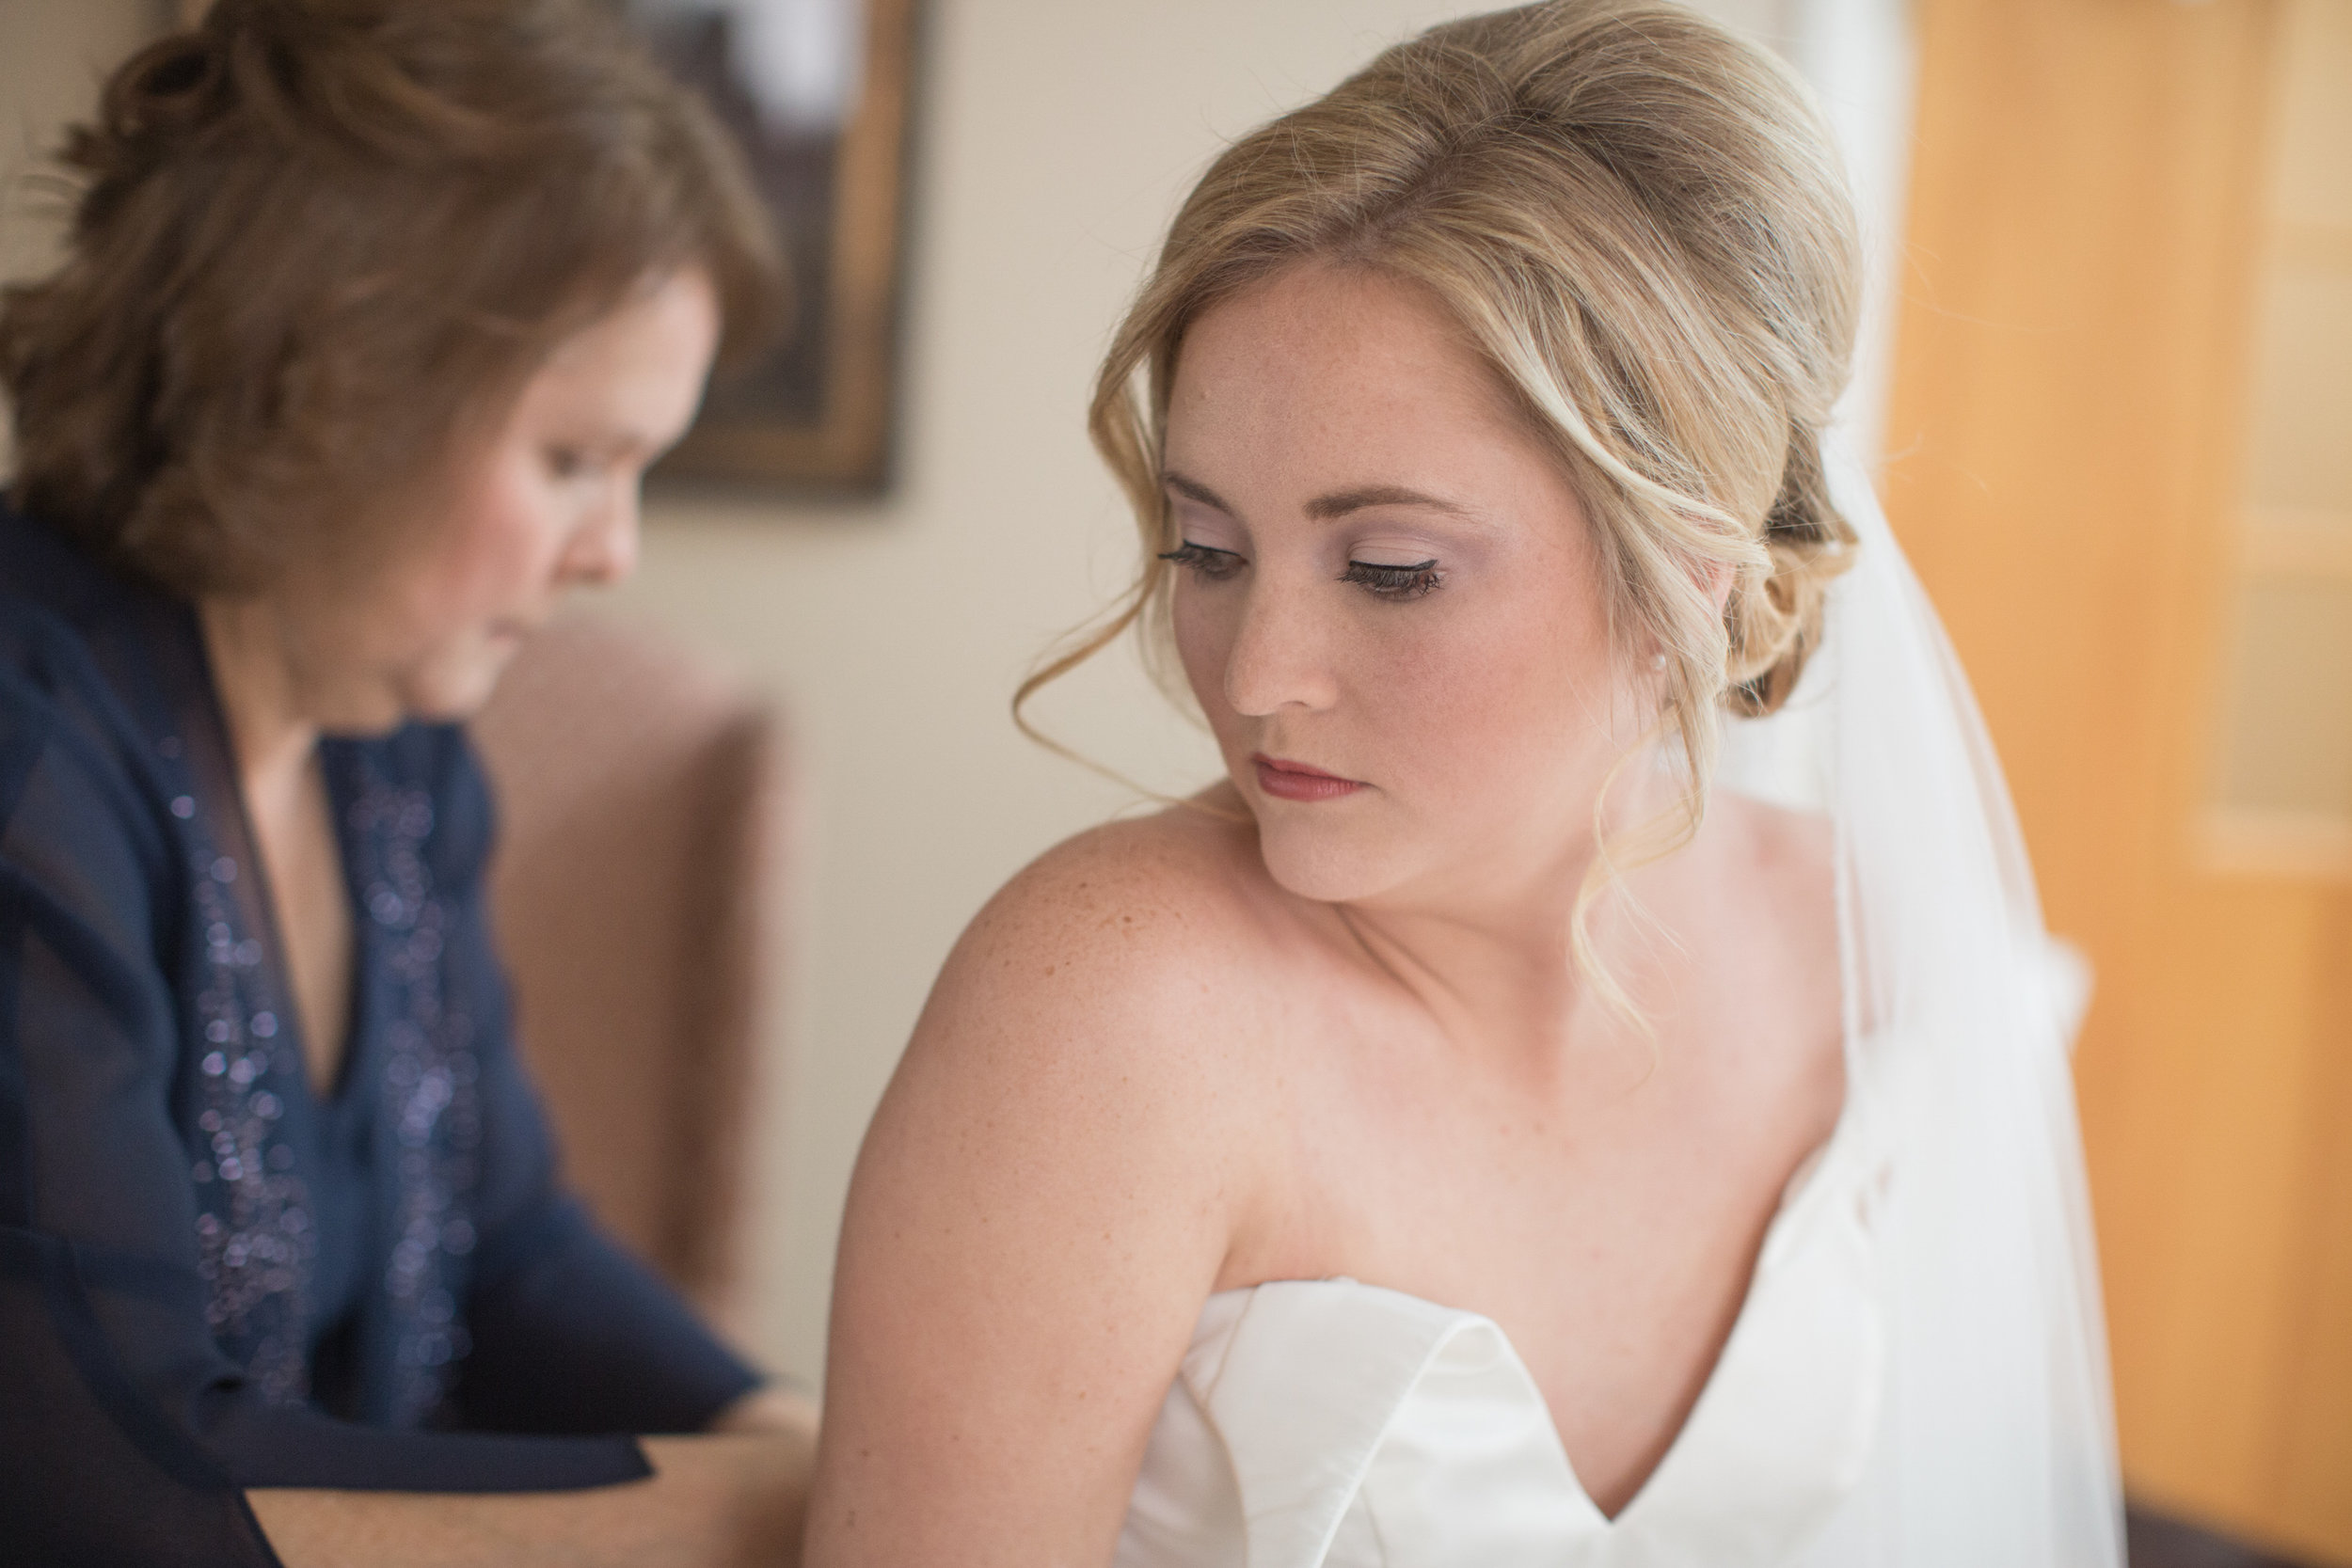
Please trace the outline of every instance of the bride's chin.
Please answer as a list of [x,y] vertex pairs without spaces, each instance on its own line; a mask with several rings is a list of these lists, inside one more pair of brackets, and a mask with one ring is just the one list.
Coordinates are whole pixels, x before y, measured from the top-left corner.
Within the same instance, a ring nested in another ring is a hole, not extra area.
[[1393,886],[1398,879],[1392,853],[1384,853],[1381,847],[1344,842],[1340,835],[1315,832],[1295,824],[1267,825],[1262,819],[1259,837],[1260,854],[1271,881],[1295,897],[1325,904],[1362,901]]

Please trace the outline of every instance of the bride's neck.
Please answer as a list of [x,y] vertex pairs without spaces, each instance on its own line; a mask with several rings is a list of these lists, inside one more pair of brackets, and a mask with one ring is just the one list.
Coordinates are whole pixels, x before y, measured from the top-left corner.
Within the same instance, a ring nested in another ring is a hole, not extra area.
[[[1444,883],[1331,907],[1336,918],[1370,961],[1413,993],[1453,1033],[1517,1040],[1544,1049],[1597,1030],[1613,1035],[1628,1026],[1577,955],[1578,904],[1601,850],[1587,818],[1583,832],[1565,834],[1545,853],[1499,855],[1484,872],[1455,871]],[[1657,918],[1696,869],[1687,847],[1670,858],[1615,872],[1583,918],[1585,940],[1618,984],[1637,983],[1673,944],[1656,941]],[[1636,792],[1619,791],[1613,811],[1612,852],[1621,868],[1638,848],[1626,835],[1670,825],[1679,802],[1679,783],[1663,777]]]

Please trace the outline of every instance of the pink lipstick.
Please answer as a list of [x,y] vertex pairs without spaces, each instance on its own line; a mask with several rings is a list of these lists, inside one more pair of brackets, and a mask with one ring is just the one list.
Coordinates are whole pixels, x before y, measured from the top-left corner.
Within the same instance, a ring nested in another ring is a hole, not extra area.
[[1359,782],[1349,780],[1306,764],[1255,753],[1251,758],[1261,791],[1278,799],[1306,802],[1314,802],[1338,799],[1367,787]]

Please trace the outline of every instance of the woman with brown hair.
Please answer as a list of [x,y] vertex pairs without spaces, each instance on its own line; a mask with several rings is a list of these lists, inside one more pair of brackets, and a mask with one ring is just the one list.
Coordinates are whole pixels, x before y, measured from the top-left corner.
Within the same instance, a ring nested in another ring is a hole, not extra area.
[[1865,482],[1826,443],[1856,328],[1858,241],[1836,154],[1802,83],[1753,43],[1658,0],[1552,0],[1438,25],[1224,150],[1185,202],[1100,372],[1091,430],[1136,510],[1142,572],[1117,614],[1040,680],[1139,626],[1217,741],[1228,776],[1185,803],[1079,836],[1022,873],[978,915],[947,962],[866,1140],[844,1227],[808,1556],[827,1568],[925,1562],[1274,1568],[2109,1568],[2121,1525],[2066,1059],[2024,856],[1965,689]]
[[18,466],[0,526],[0,1556],[40,1563],[580,1561],[694,1563],[788,1558],[811,1437],[809,1412],[761,1382],[561,1192],[546,1127],[516,1057],[481,885],[493,826],[485,783],[456,726],[568,587],[624,577],[634,560],[639,476],[689,422],[713,356],[755,342],[769,316],[776,269],[767,224],[712,121],[593,9],[557,0],[219,0],[201,25],[151,45],[119,71],[65,159],[86,181],[65,265],[0,307],[0,373],[13,404]]

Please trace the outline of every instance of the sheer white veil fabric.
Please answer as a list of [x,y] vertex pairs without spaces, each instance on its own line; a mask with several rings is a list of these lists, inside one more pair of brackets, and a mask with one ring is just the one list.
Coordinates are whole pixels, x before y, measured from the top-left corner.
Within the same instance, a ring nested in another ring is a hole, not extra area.
[[1874,1223],[1890,1363],[1874,1452],[1859,1488],[1805,1560],[1819,1568],[2114,1568],[2122,1562],[2121,1509],[2101,1306],[2070,1071],[2071,1010],[2000,770],[1961,668],[1858,464],[1827,451],[1834,499],[1860,534],[1852,568],[1833,586],[1821,651],[1783,712],[1762,721],[1728,721],[1721,786],[1826,811],[1835,818],[1846,994],[1849,1085],[1888,1160]]

